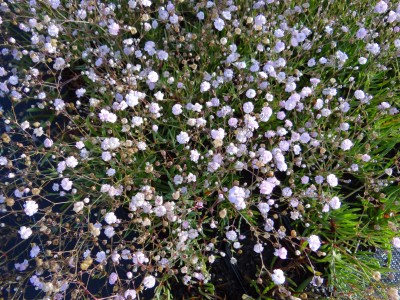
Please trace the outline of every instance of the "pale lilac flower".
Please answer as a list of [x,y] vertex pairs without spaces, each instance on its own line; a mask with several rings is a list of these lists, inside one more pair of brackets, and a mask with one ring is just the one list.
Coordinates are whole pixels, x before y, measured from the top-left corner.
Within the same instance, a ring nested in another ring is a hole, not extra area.
[[394,237],[392,241],[394,247],[398,249],[400,249],[400,238],[398,237]]
[[253,248],[254,252],[259,253],[261,253],[264,249],[264,248],[261,243],[256,243],[258,244],[255,244]]
[[96,257],[96,261],[100,263],[104,262],[106,259],[106,253],[103,251],[99,251],[101,252],[97,252]]
[[113,272],[109,275],[109,283],[110,285],[114,285],[117,280],[118,280],[118,276],[117,273]]
[[385,13],[388,8],[388,4],[384,1],[379,1],[376,5],[374,9],[375,12],[381,14]]
[[260,202],[257,206],[262,215],[267,215],[270,209],[270,208],[269,204],[264,202]]
[[40,252],[40,247],[36,245],[34,245],[30,251],[30,256],[31,258],[35,258]]
[[353,144],[349,139],[346,139],[342,141],[341,146],[340,146],[342,150],[346,151],[352,148]]
[[274,255],[279,257],[281,259],[286,259],[287,257],[287,251],[285,247],[280,247],[279,249],[275,249]]
[[61,182],[61,187],[66,191],[68,191],[72,189],[73,183],[69,178],[64,178]]
[[120,26],[116,22],[112,22],[112,23],[108,25],[108,30],[110,34],[115,36],[118,35],[119,29],[120,31]]
[[28,260],[27,259],[23,259],[25,260],[21,263],[15,263],[15,268],[16,270],[21,272],[26,270],[28,268],[29,264]]
[[172,108],[172,113],[177,116],[178,115],[179,115],[183,112],[182,107],[182,105],[180,104],[174,104]]
[[283,42],[279,40],[278,40],[274,48],[274,50],[277,54],[278,53],[282,52],[285,48],[286,47],[284,42]]
[[63,110],[65,106],[65,102],[61,99],[58,98],[54,100],[54,106],[57,111]]
[[104,122],[115,123],[117,119],[117,116],[113,113],[112,113],[105,109],[102,109],[99,115],[100,120]]
[[237,238],[237,233],[233,230],[229,230],[231,231],[226,232],[226,238],[231,241],[235,241]]
[[308,239],[310,249],[313,251],[317,251],[320,248],[321,244],[319,237],[316,235],[311,235]]
[[243,104],[243,111],[248,114],[252,112],[254,108],[254,104],[251,102],[247,102]]
[[47,138],[44,140],[44,147],[48,148],[52,147],[53,143],[53,141],[51,139]]
[[364,162],[366,162],[370,161],[371,157],[371,156],[367,154],[363,154],[361,157]]
[[204,20],[205,17],[204,12],[200,11],[197,13],[197,18],[200,20]]
[[214,22],[214,26],[218,31],[222,31],[224,29],[225,23],[226,22],[222,21],[224,20],[218,17]]

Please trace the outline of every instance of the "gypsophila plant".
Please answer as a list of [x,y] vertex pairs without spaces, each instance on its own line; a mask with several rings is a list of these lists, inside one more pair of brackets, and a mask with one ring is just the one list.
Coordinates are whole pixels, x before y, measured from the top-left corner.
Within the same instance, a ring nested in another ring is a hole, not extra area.
[[395,248],[400,248],[399,200],[400,92],[400,3],[393,1],[305,1],[264,0],[256,1],[41,0],[0,0],[0,136],[0,213],[1,231],[0,289],[7,299],[318,299],[399,299],[396,286],[391,284],[391,270],[374,255],[378,248],[389,254]]

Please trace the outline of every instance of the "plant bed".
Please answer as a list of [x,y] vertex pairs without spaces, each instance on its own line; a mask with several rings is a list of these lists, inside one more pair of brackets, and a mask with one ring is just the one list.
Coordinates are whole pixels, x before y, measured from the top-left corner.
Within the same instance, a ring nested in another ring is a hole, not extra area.
[[383,0],[366,4],[362,1],[215,1],[48,1],[3,0],[1,4],[0,91],[0,231],[2,238],[0,269],[0,290],[10,299],[262,299],[374,299],[399,299],[389,260],[400,246],[399,227],[399,109],[400,5]]

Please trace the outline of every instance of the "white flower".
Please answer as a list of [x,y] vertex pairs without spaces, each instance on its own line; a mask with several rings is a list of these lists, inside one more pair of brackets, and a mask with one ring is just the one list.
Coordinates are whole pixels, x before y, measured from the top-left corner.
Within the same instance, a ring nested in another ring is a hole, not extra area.
[[251,99],[255,97],[256,95],[256,91],[254,89],[250,89],[246,91],[246,97]]
[[26,227],[27,226],[22,226],[18,232],[20,235],[22,239],[27,239],[32,235],[32,231],[31,229]]
[[32,216],[36,213],[38,212],[38,205],[35,201],[29,200],[25,202],[24,207],[24,212],[25,212],[27,216]]
[[40,247],[36,245],[34,245],[30,251],[30,256],[31,258],[35,258],[39,253],[40,251]]
[[225,136],[225,132],[223,128],[219,128],[216,130],[211,130],[211,137],[215,140],[223,140]]
[[353,145],[353,143],[348,139],[346,139],[342,141],[341,146],[340,146],[342,150],[346,151],[350,149]]
[[109,238],[113,237],[115,235],[115,231],[113,227],[111,226],[106,226],[104,229],[104,234]]
[[108,151],[104,151],[106,152],[102,152],[102,159],[105,161],[110,161],[112,157],[111,153]]
[[259,187],[260,189],[260,193],[263,194],[267,195],[271,194],[275,186],[275,184],[269,181],[265,180],[263,181],[262,181]]
[[308,240],[310,249],[313,251],[317,251],[320,248],[321,244],[319,237],[316,235],[311,235]]
[[196,162],[197,164],[199,157],[200,159],[200,153],[196,150],[191,150],[190,157],[191,161]]
[[336,196],[334,196],[329,203],[330,207],[333,209],[339,209],[341,205],[340,199]]
[[8,77],[8,83],[12,85],[17,85],[18,81],[18,77],[13,75],[12,77],[11,75],[9,79]]
[[110,112],[105,109],[102,109],[100,113],[99,112],[99,117],[101,121],[106,122],[115,123],[117,119],[117,116],[113,113]]
[[4,166],[7,165],[8,161],[6,157],[2,156],[0,156],[0,166]]
[[77,92],[75,92],[77,97],[80,98],[86,93],[86,89],[82,88],[79,89],[75,91]]
[[224,19],[218,18],[214,21],[214,26],[218,31],[222,31],[224,28],[225,22],[222,20]]
[[205,81],[201,83],[200,88],[200,92],[204,93],[205,92],[209,90],[211,86],[209,82]]
[[251,102],[247,102],[243,104],[243,111],[248,114],[252,112],[254,108],[254,104]]
[[261,253],[264,249],[264,248],[261,243],[256,243],[258,244],[255,244],[253,248],[254,252],[259,253]]
[[124,296],[126,298],[128,298],[130,295],[131,299],[136,299],[137,294],[135,290],[131,289],[129,289],[125,291]]
[[75,168],[78,164],[78,163],[77,159],[73,156],[71,156],[67,158],[65,162],[66,162],[66,166],[71,168]]
[[49,26],[48,29],[48,34],[53,37],[57,37],[59,32],[59,30],[57,26],[53,24]]
[[326,179],[328,183],[331,187],[336,187],[338,185],[338,181],[337,177],[333,174],[329,174],[331,175],[328,175]]
[[182,109],[182,105],[180,104],[177,104],[173,105],[172,109],[172,113],[175,115],[179,115],[183,112]]
[[143,284],[145,288],[153,288],[155,285],[156,281],[154,276],[150,275],[146,276],[143,280]]
[[276,285],[279,285],[284,283],[285,281],[285,277],[283,271],[280,269],[275,269],[271,275],[271,278]]
[[54,100],[54,106],[57,111],[59,111],[63,109],[64,109],[65,105],[65,102],[61,99],[58,98]]
[[366,64],[367,62],[367,58],[363,57],[360,57],[358,60],[358,62],[362,65]]
[[167,212],[166,208],[162,205],[158,206],[153,209],[153,211],[157,217],[161,217],[165,215]]
[[236,209],[240,210],[245,208],[245,201],[246,194],[245,189],[235,186],[229,190],[228,199],[231,203],[235,204]]
[[139,252],[135,252],[132,256],[132,261],[135,265],[139,265],[150,262],[149,261],[149,260],[145,255],[143,252],[137,251]]
[[262,215],[267,215],[270,209],[270,208],[269,204],[264,202],[260,202],[257,206]]
[[82,210],[84,206],[84,202],[80,201],[79,201],[75,203],[74,204],[74,205],[73,209],[75,213],[79,213],[81,210],[82,212]]
[[148,74],[148,78],[147,76],[148,79],[151,83],[155,83],[159,80],[159,76],[156,72],[152,71]]
[[188,143],[190,139],[189,135],[185,132],[181,131],[179,135],[176,136],[178,137],[176,137],[179,144],[184,144]]
[[118,220],[114,212],[110,212],[105,215],[104,219],[107,224],[110,224],[117,223]]
[[103,251],[101,251],[97,253],[96,256],[96,261],[100,263],[101,263],[106,260],[106,253]]

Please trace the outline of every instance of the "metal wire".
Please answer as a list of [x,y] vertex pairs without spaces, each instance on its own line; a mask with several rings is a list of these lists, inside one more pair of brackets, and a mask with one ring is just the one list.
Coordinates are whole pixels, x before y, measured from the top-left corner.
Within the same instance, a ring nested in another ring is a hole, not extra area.
[[383,282],[391,284],[400,287],[400,250],[396,248],[395,247],[392,251],[392,255],[391,260],[389,266],[388,263],[389,258],[387,252],[380,249],[377,249],[375,253],[375,257],[379,260],[382,266],[388,267],[394,271],[390,272],[387,277],[383,278],[382,279]]

